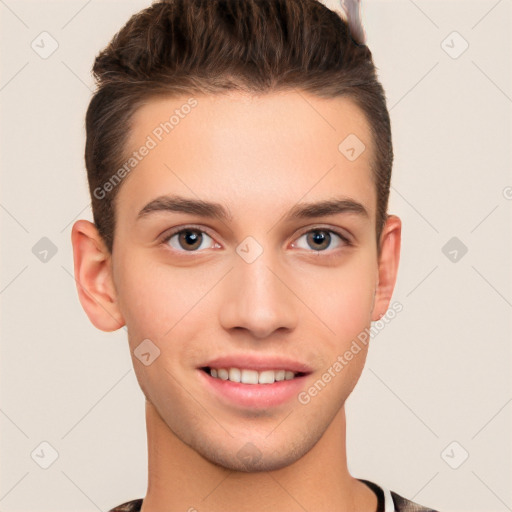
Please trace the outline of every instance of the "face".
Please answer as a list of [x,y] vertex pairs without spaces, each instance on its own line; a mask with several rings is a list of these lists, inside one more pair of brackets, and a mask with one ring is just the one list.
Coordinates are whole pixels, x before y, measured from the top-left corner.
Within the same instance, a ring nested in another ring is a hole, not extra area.
[[[190,96],[150,100],[136,113],[129,139],[130,153],[148,143],[148,135],[155,143],[121,183],[116,202],[116,227],[110,271],[115,295],[112,301],[117,317],[126,323],[134,367],[140,387],[172,433],[207,459],[230,469],[249,471],[278,469],[299,459],[316,444],[343,406],[361,374],[368,346],[360,343],[360,350],[349,361],[343,357],[360,334],[386,311],[396,271],[397,239],[384,241],[382,261],[377,258],[376,227],[376,193],[371,171],[373,152],[370,130],[361,111],[346,98],[322,99],[303,93],[289,92],[255,97],[239,93],[219,96],[195,96],[196,106],[184,108]],[[177,108],[180,113],[168,134],[161,126]],[[338,147],[350,134],[357,159],[347,146]],[[354,134],[366,147],[358,157],[362,146],[353,143]],[[382,235],[389,238],[392,226],[388,223]]]

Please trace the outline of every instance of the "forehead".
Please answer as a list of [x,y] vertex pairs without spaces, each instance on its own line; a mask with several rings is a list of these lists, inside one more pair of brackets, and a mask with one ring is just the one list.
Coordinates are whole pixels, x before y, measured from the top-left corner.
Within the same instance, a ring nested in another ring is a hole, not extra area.
[[348,98],[325,99],[300,91],[265,94],[259,96],[236,92],[219,95],[189,95],[153,98],[140,107],[132,118],[131,129],[127,142],[128,153],[139,152],[144,145],[149,148],[123,182],[118,198],[134,216],[150,199],[167,194],[177,194],[225,203],[232,210],[243,209],[252,211],[291,207],[302,198],[306,200],[325,199],[332,195],[348,195],[363,204],[374,218],[376,198],[372,174],[373,148],[370,129],[362,111]]

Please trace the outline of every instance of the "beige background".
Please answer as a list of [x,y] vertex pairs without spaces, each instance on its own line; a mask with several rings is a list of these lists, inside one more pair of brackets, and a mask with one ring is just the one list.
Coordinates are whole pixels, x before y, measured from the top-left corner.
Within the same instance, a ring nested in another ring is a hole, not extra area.
[[[403,252],[395,299],[404,309],[373,341],[365,371],[348,404],[349,468],[354,476],[372,480],[416,501],[446,511],[512,511],[511,424],[511,285],[510,216],[512,204],[511,147],[511,0],[448,1],[416,0],[366,0],[362,14],[366,32],[389,102],[396,154],[390,209],[403,219]],[[84,164],[84,117],[93,85],[90,70],[95,55],[132,14],[149,4],[144,1],[89,0],[56,2],[0,0],[1,242],[1,404],[0,511],[104,511],[121,502],[144,496],[146,488],[146,448],[143,398],[133,372],[124,329],[110,335],[94,329],[78,302],[73,273],[70,231],[74,219],[91,217]],[[44,60],[30,45],[45,30],[58,44],[58,49]],[[44,263],[33,252],[44,236],[53,242],[57,252]],[[453,236],[469,250],[454,263],[453,247],[442,248]],[[59,456],[47,470],[39,466],[50,462],[53,449]],[[466,451],[470,457],[456,470],[449,467],[460,463]],[[470,45],[464,53],[453,59],[466,42]]]

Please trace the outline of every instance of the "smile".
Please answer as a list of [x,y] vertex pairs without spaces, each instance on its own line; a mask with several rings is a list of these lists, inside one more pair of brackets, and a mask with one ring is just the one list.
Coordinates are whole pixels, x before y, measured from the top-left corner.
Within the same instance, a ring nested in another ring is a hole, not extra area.
[[201,369],[211,376],[211,377],[223,380],[227,380],[238,383],[247,384],[272,384],[275,382],[294,379],[295,377],[303,375],[302,373],[284,369],[256,371],[251,369],[229,368],[215,368],[205,367]]
[[287,403],[293,403],[305,385],[305,380],[310,373],[295,372],[281,368],[274,370],[266,368],[261,370],[249,369],[243,369],[235,367],[223,368],[219,364],[218,368],[204,366],[197,369],[200,382],[208,394],[230,407],[248,409],[268,410],[269,407],[275,407]]

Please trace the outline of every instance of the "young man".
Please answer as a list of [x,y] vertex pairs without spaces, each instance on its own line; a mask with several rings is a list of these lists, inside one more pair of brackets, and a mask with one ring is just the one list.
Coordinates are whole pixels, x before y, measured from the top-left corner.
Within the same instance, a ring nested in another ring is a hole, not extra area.
[[388,111],[368,48],[343,18],[315,0],[174,0],[159,2],[132,17],[95,61],[94,72],[99,85],[87,112],[86,162],[95,222],[77,221],[72,230],[75,274],[80,301],[94,326],[108,332],[126,325],[134,368],[146,401],[149,465],[147,496],[120,505],[112,511],[304,511],[353,512],[430,511],[374,483],[352,477],[347,469],[345,403],[362,372],[368,347],[367,329],[388,311],[399,263],[401,224],[396,216],[386,214],[393,155]]

